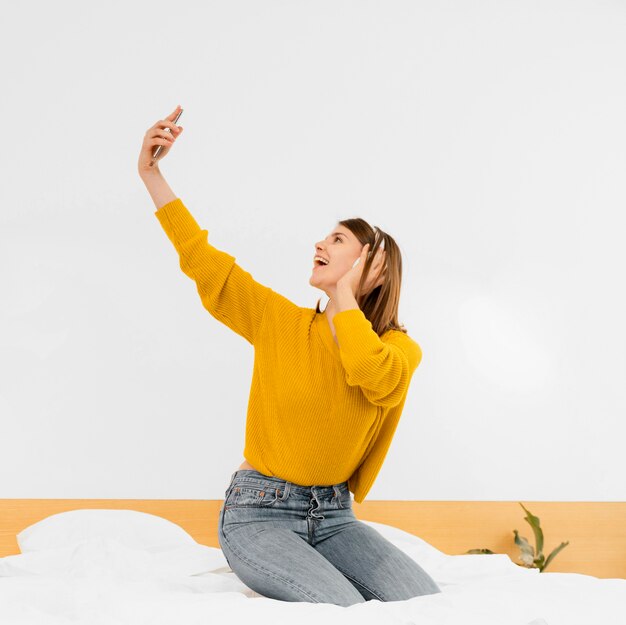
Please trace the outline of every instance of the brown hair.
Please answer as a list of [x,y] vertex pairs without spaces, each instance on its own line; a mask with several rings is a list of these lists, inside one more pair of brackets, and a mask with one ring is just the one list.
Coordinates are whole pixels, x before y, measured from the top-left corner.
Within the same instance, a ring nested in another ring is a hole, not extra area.
[[[370,226],[368,222],[360,218],[351,218],[337,223],[348,228],[356,237],[363,246],[369,242],[368,257],[365,263],[355,299],[359,307],[370,322],[374,331],[380,336],[390,329],[397,330],[407,333],[406,326],[399,324],[397,317],[402,275],[402,260],[400,250],[394,239],[379,228]],[[383,284],[374,288],[369,294],[362,295],[361,291],[366,281],[372,261],[383,240],[386,253],[384,280]],[[321,297],[316,304],[316,313],[321,313],[320,305]]]

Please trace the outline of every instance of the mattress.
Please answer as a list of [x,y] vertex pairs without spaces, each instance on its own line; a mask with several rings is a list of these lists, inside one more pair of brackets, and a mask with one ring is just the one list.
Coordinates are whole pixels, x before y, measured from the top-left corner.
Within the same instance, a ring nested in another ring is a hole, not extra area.
[[320,603],[286,602],[264,597],[244,585],[230,569],[220,549],[201,545],[192,540],[158,552],[130,547],[111,536],[90,537],[68,546],[44,548],[0,559],[0,623],[8,625],[65,625],[72,623],[89,625],[194,624],[219,622],[275,625],[279,623],[318,624],[479,625],[625,625],[626,579],[603,579],[581,574],[544,572],[519,566],[504,554],[447,555],[418,537],[388,525],[364,521],[413,558],[433,577],[443,592],[395,602],[369,601],[346,607]]

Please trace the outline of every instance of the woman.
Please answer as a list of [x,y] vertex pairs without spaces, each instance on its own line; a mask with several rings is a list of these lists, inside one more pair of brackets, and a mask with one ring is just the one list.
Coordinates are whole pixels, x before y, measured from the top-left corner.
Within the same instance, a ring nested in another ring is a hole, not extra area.
[[393,238],[359,218],[341,221],[329,236],[315,245],[315,260],[309,282],[331,298],[325,310],[300,307],[255,280],[235,263],[235,258],[208,243],[208,231],[201,229],[180,199],[175,196],[151,158],[156,146],[163,146],[162,159],[183,131],[173,123],[179,108],[153,125],[145,134],[137,168],[157,208],[155,214],[178,253],[182,271],[195,281],[203,306],[217,319],[255,346],[255,358],[246,425],[244,461],[232,475],[219,516],[218,540],[230,567],[242,582],[261,595],[285,601],[321,602],[347,606],[368,600],[394,601],[441,592],[432,578],[410,557],[353,514],[350,491],[359,504],[364,500],[382,465],[400,417],[412,375],[421,360],[421,348],[396,321],[401,279],[401,254]]

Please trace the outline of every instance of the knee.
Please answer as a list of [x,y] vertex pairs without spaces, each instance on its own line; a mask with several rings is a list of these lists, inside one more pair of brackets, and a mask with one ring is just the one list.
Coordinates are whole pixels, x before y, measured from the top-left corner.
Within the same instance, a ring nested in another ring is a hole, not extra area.
[[330,579],[328,584],[322,586],[315,584],[308,586],[303,585],[296,587],[284,579],[280,581],[274,579],[270,584],[266,578],[260,586],[260,594],[282,600],[289,601],[331,604],[346,607],[359,603],[364,603],[367,599],[348,582],[344,585],[333,583]]
[[387,590],[385,594],[385,601],[397,601],[406,600],[421,596],[441,593],[441,590],[431,577],[423,577],[418,580],[414,580],[414,582],[405,586],[398,585]]
[[330,603],[341,606],[346,607],[359,603],[365,603],[366,601],[365,597],[358,592],[356,594],[342,595],[324,602],[325,603]]
[[419,569],[418,574],[408,575],[400,577],[388,577],[383,580],[381,578],[371,589],[363,588],[362,593],[369,599],[377,599],[384,602],[393,601],[402,601],[411,599],[420,596],[442,593],[442,591],[431,576],[423,570]]

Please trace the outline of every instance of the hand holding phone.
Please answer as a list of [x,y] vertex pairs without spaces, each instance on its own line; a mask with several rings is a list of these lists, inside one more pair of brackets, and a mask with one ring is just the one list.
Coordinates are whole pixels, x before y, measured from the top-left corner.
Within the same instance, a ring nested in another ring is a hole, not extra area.
[[[164,147],[163,145],[159,145],[156,149],[153,154],[153,163],[157,160],[160,154]],[[177,108],[178,112],[172,122],[175,126],[179,119],[182,114],[183,110],[179,105]],[[171,133],[169,127],[165,127],[164,130]]]
[[168,153],[175,141],[184,129],[176,124],[183,111],[179,104],[173,112],[164,119],[158,121],[152,126],[148,130],[145,134],[138,162],[138,170],[140,175],[153,173],[154,171],[158,171],[158,160],[160,160]]

